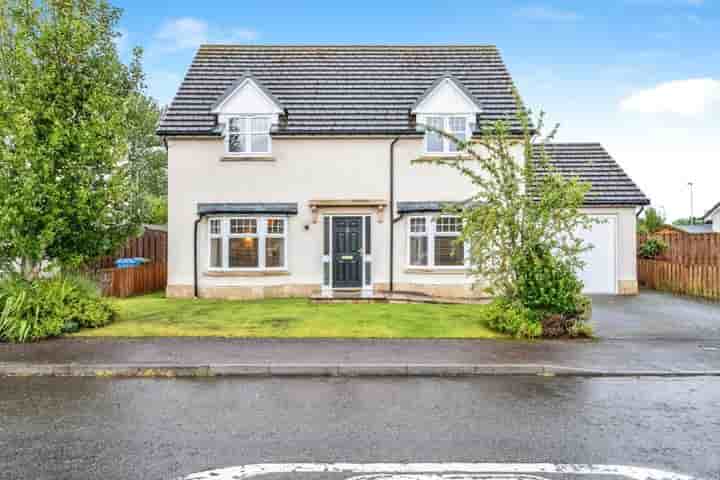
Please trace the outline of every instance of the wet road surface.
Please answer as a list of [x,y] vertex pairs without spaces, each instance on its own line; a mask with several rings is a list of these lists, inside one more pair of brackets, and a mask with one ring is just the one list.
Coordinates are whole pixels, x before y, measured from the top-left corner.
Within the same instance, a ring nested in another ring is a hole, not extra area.
[[623,464],[646,466],[715,479],[720,478],[720,378],[663,379],[602,379],[517,377],[467,379],[197,379],[0,378],[0,479],[154,479],[173,478],[218,467],[271,462],[534,462]]

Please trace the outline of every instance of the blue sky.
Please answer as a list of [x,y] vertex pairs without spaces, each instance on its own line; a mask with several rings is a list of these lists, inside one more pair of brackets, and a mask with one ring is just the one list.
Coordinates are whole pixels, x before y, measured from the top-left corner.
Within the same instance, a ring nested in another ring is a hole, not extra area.
[[497,1],[420,2],[414,1],[315,2],[190,0],[115,0],[114,4],[124,9],[120,46],[125,56],[135,44],[144,47],[149,90],[162,104],[170,101],[199,42],[226,42],[284,44],[315,43],[430,43],[497,44],[527,104],[547,111],[549,121],[561,123],[559,141],[600,141],[670,219],[689,215],[689,182],[694,182],[696,215],[720,200],[720,6],[717,0]]

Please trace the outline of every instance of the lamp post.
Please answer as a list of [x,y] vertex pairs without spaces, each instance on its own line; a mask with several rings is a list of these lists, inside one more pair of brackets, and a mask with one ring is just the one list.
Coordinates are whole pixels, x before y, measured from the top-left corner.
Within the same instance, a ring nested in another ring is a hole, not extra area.
[[694,225],[695,224],[693,208],[693,182],[688,182],[689,187],[690,191],[690,225]]

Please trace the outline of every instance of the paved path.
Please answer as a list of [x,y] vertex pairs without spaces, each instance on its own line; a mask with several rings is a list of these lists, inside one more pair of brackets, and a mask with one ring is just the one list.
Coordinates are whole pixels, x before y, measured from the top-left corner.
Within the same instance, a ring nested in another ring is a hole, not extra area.
[[[600,379],[521,377],[488,377],[468,379],[132,379],[116,381],[91,378],[5,378],[0,382],[0,479],[73,479],[171,479],[214,468],[261,463],[319,462],[524,462],[632,465],[698,476],[708,480],[720,479],[720,379]],[[351,476],[313,475],[297,476],[267,476],[258,480],[348,480]],[[596,476],[591,479],[568,476],[540,475],[550,480],[628,480],[621,476]]]
[[346,365],[443,365],[456,364],[509,366],[516,365],[545,365],[570,368],[578,368],[601,372],[646,371],[669,371],[720,372],[720,341],[639,341],[617,340],[593,341],[548,341],[534,342],[479,340],[293,340],[193,338],[159,338],[155,339],[62,339],[27,345],[0,345],[0,373],[4,364],[27,363],[37,365],[76,364],[93,366],[117,364],[150,367],[157,366],[202,367],[210,364],[263,365],[271,364],[304,366],[319,365],[339,366]]

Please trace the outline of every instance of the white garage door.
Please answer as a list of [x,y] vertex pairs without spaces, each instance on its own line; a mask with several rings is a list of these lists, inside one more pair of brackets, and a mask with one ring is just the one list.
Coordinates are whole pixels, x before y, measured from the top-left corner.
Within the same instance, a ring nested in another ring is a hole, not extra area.
[[613,294],[617,293],[616,270],[616,217],[608,215],[596,215],[592,217],[598,218],[605,223],[594,224],[590,229],[580,232],[583,239],[595,247],[583,253],[582,258],[586,264],[579,276],[584,283],[585,293],[606,294]]

